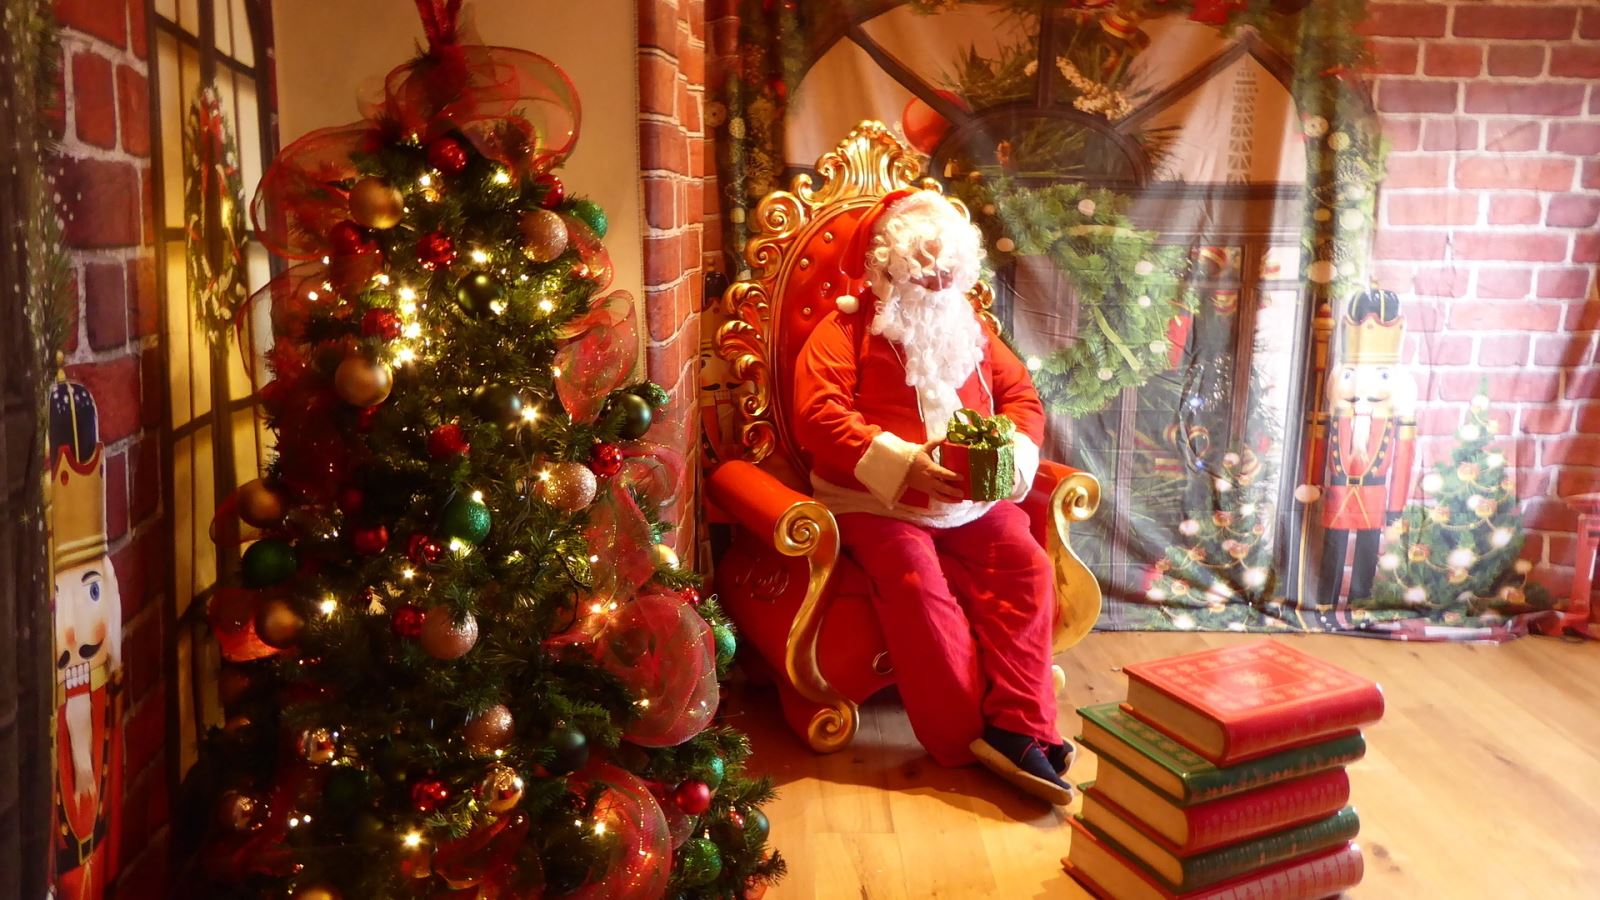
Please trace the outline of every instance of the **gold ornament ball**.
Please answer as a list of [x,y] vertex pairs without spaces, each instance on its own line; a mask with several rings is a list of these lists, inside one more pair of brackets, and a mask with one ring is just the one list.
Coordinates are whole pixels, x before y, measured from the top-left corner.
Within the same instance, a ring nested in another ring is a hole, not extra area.
[[292,900],[341,900],[342,894],[335,888],[325,883],[316,883],[296,888],[291,895]]
[[393,373],[385,363],[372,360],[361,354],[352,354],[342,361],[335,372],[334,383],[336,393],[348,404],[363,408],[374,406],[388,398],[393,386]]
[[475,618],[469,613],[459,622],[455,621],[451,610],[444,606],[434,606],[425,615],[418,640],[426,653],[438,659],[449,660],[461,657],[472,649],[478,637],[478,628]]
[[273,598],[268,600],[258,609],[255,620],[257,635],[267,645],[279,649],[284,649],[292,646],[297,642],[305,623],[303,618],[293,604],[282,598]]
[[463,729],[462,736],[469,749],[478,754],[489,754],[506,746],[513,736],[514,724],[510,710],[504,704],[495,704],[469,719]]
[[404,213],[403,198],[399,191],[380,178],[365,177],[354,183],[349,196],[350,218],[358,224],[368,228],[386,230],[400,223]]
[[494,763],[478,786],[478,795],[488,811],[494,814],[504,814],[517,806],[523,796],[524,783],[514,769],[501,763]]
[[256,797],[242,791],[230,790],[223,793],[219,801],[217,812],[217,818],[220,824],[235,832],[254,831],[262,825],[258,815],[260,804]]
[[597,477],[587,465],[575,462],[561,462],[551,466],[547,477],[540,478],[537,483],[537,494],[540,500],[563,512],[575,512],[589,506],[595,498],[598,487]]
[[240,517],[245,523],[260,528],[272,527],[282,521],[287,511],[287,501],[283,494],[271,486],[263,479],[258,478],[248,482],[238,489],[237,500],[237,510]]
[[549,263],[566,251],[569,241],[568,229],[560,216],[549,210],[540,209],[524,213],[519,222],[523,240],[523,251],[527,258],[536,263]]
[[677,569],[679,565],[679,559],[675,550],[670,545],[659,543],[653,546],[651,553],[652,562],[659,568]]

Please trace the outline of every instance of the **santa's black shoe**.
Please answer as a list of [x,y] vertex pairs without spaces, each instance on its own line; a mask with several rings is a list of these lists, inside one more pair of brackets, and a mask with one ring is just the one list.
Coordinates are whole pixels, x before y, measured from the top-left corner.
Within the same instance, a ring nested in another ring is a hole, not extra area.
[[1072,788],[1058,776],[1046,754],[1046,746],[1035,739],[994,727],[988,726],[982,737],[971,744],[970,749],[984,766],[1022,791],[1056,805],[1067,805],[1072,800]]
[[1069,741],[1064,740],[1060,743],[1046,746],[1045,751],[1046,757],[1054,771],[1060,776],[1064,778],[1076,755],[1076,747]]

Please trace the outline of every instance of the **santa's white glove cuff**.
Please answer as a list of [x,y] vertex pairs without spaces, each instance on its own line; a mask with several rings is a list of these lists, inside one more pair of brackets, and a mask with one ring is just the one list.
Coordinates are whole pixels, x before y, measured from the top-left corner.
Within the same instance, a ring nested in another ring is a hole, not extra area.
[[1015,482],[1013,491],[1008,499],[1012,501],[1020,501],[1028,495],[1040,464],[1040,448],[1028,437],[1020,433],[1014,433],[1012,437],[1015,473]]
[[920,445],[905,440],[885,430],[877,435],[856,465],[853,474],[869,493],[891,510],[904,492],[909,472]]

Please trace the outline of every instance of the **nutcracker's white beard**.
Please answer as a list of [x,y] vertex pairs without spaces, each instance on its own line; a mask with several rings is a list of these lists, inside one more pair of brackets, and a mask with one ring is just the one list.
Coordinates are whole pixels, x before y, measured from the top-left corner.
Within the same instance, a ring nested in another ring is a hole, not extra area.
[[956,392],[972,375],[983,358],[985,336],[967,294],[978,279],[980,251],[976,229],[947,202],[937,197],[908,201],[912,209],[893,208],[875,239],[868,263],[868,278],[879,304],[869,329],[899,345],[905,366],[906,384],[917,390],[929,440],[943,438],[949,418],[963,406]]
[[92,762],[93,723],[91,694],[81,693],[66,699],[64,712],[66,720],[70,752],[73,764],[75,786],[77,795],[89,794],[96,786],[96,778]]

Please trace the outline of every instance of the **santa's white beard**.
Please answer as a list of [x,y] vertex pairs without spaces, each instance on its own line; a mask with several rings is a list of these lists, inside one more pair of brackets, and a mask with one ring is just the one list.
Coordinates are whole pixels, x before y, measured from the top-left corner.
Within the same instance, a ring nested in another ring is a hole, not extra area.
[[983,332],[965,291],[950,287],[935,291],[907,282],[893,283],[881,275],[873,279],[873,287],[880,301],[869,330],[899,345],[905,367],[907,385],[916,389],[929,441],[943,439],[950,417],[963,406],[957,392],[970,378],[983,358]]
[[81,693],[67,698],[64,711],[67,727],[70,754],[72,759],[76,792],[80,796],[93,792],[97,786],[92,761],[93,724],[91,695],[87,693]]

